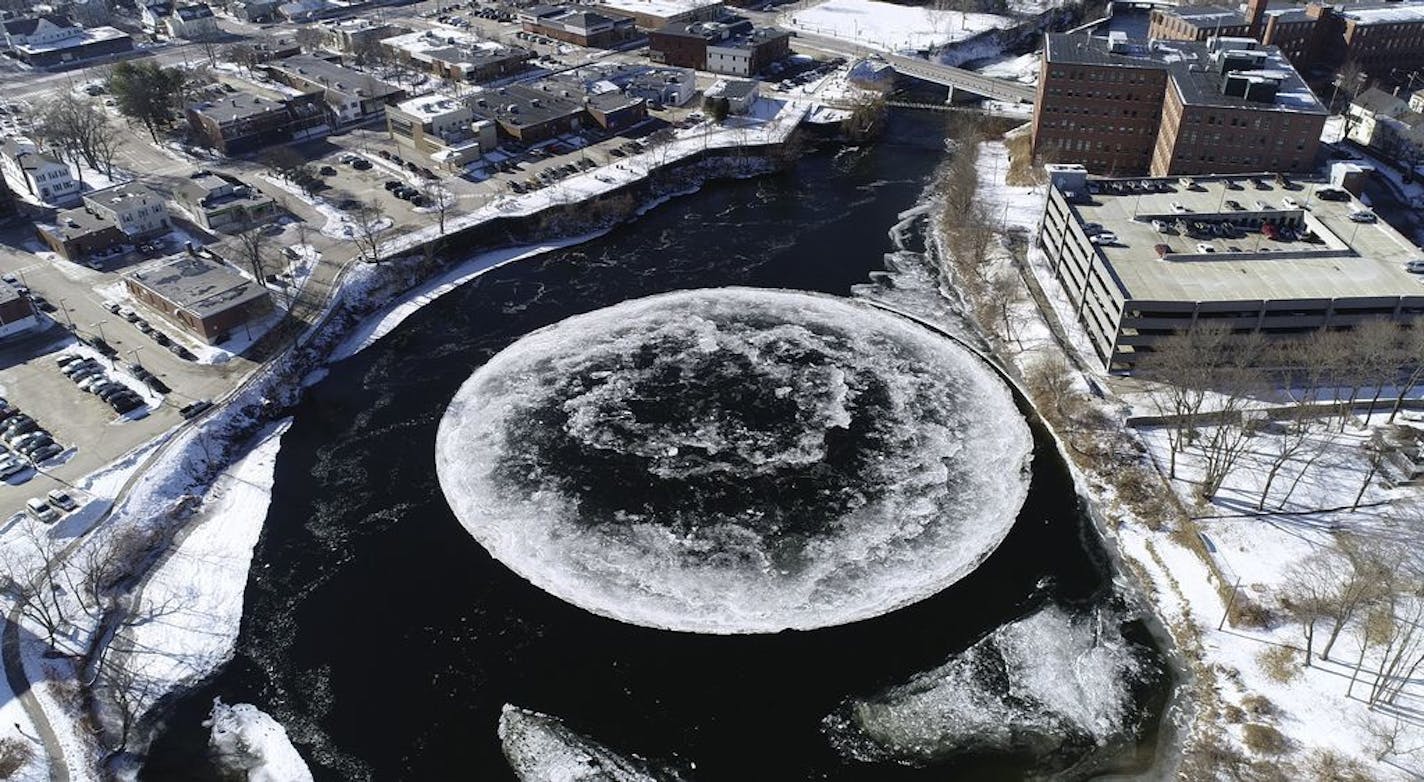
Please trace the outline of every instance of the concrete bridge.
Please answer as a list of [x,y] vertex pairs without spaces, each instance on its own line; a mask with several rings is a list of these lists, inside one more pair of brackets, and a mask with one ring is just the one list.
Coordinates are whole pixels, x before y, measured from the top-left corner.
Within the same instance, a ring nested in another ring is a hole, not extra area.
[[964,69],[933,63],[923,59],[892,54],[884,56],[884,60],[900,74],[949,87],[951,98],[959,91],[995,100],[1016,103],[1031,103],[1035,97],[1035,88],[1007,80],[986,76]]

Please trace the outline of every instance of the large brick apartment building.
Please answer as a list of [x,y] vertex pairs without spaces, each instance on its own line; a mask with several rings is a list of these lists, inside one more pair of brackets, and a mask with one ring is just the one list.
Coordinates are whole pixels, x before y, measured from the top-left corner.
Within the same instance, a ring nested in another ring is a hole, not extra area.
[[1312,170],[1327,112],[1278,50],[1243,39],[1215,39],[1210,42],[1133,42],[1121,37],[1099,38],[1084,35],[1050,34],[1046,36],[1033,122],[1033,153],[1046,161],[1081,163],[1091,172],[1112,175],[1226,174],[1266,170],[1291,172]]
[[1186,6],[1152,10],[1147,37],[1155,39],[1201,41],[1220,36],[1254,38],[1264,45],[1279,47],[1296,68],[1306,72],[1332,70],[1347,61],[1354,61],[1371,74],[1382,75],[1393,69],[1407,70],[1424,66],[1424,2],[1413,0],[1328,4],[1317,1],[1302,5],[1264,0],[1248,0],[1243,13],[1235,8],[1214,6]]

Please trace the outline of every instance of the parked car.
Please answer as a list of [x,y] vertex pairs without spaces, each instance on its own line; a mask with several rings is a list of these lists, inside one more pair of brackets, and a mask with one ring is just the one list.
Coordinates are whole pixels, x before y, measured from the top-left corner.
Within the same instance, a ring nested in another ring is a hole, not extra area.
[[1324,200],[1333,201],[1348,201],[1350,197],[1346,191],[1333,188],[1321,188],[1316,191],[1316,196]]
[[351,163],[352,168],[363,171],[372,168],[373,163],[363,158],[359,158]]
[[32,461],[38,464],[43,462],[60,454],[66,449],[57,443],[53,443],[41,448],[33,454],[31,456]]
[[26,469],[25,463],[17,457],[11,456],[0,459],[0,479],[6,479]]
[[199,415],[213,406],[209,400],[198,400],[180,408],[179,412],[182,417],[186,419],[190,419]]
[[318,170],[319,175],[324,176],[331,176],[336,174],[336,171],[334,167],[327,165],[323,165]]
[[1354,222],[1361,223],[1372,223],[1376,221],[1377,217],[1373,212],[1362,210],[1358,210],[1353,212],[1349,215],[1349,219]]
[[1424,274],[1424,259],[1414,259],[1406,262],[1404,265],[1405,271],[1416,274]]
[[71,495],[64,491],[59,489],[55,489],[48,492],[46,496],[49,504],[61,511],[72,511],[78,508],[78,504]]
[[404,187],[404,183],[393,179],[391,180],[387,180],[383,183],[384,189],[390,192],[393,192],[399,188]]
[[43,523],[53,523],[59,519],[59,514],[43,500],[39,498],[32,498],[26,501],[25,512],[32,518]]

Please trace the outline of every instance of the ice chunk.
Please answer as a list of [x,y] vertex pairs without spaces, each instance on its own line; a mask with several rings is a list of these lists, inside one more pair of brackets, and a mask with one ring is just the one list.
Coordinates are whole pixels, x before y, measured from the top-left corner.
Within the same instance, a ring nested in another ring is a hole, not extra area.
[[251,704],[226,705],[216,698],[209,718],[203,725],[211,729],[209,742],[215,762],[221,771],[252,782],[311,782],[313,777],[304,761],[290,741],[285,730],[277,721]]
[[999,628],[945,664],[868,699],[850,699],[823,723],[832,742],[842,754],[862,760],[892,760],[909,763],[931,762],[968,751],[1030,752],[1039,757],[1071,761],[1127,730],[1134,713],[1132,686],[1141,672],[1139,658],[1114,621],[1095,615],[1075,617],[1054,606]]
[[633,757],[625,757],[567,728],[559,719],[506,704],[503,708],[499,724],[499,733],[504,753],[519,782],[679,782],[685,778],[675,769]]
[[1033,439],[1006,385],[977,355],[917,324],[862,303],[813,294],[742,288],[662,294],[578,316],[523,337],[478,369],[455,395],[439,427],[436,460],[441,486],[459,522],[500,561],[542,589],[589,611],[635,624],[693,632],[754,633],[837,625],[883,614],[939,592],[977,567],[1007,535],[1026,496]]

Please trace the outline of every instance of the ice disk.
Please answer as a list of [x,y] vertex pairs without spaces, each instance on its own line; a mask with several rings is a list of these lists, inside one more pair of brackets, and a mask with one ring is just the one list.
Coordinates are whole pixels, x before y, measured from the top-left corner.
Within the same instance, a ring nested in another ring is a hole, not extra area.
[[842,624],[883,614],[930,596],[966,576],[1007,536],[1027,493],[1033,439],[1005,383],[971,351],[908,321],[857,302],[811,294],[743,288],[666,293],[574,317],[521,338],[474,372],[453,398],[438,429],[436,460],[441,487],[461,524],[500,561],[537,586],[589,611],[639,625],[704,633],[756,633]]
[[559,719],[506,704],[503,708],[498,729],[504,754],[519,782],[681,782],[684,778],[674,769],[637,758],[623,756],[567,728]]
[[891,760],[914,764],[934,761],[968,751],[1028,751],[1041,758],[1071,761],[1127,730],[1134,713],[1132,687],[1143,667],[1133,648],[1123,637],[1116,622],[1097,615],[1074,617],[1054,606],[1002,627],[942,665],[868,699],[850,699],[823,722],[832,742],[842,754],[862,760]]

